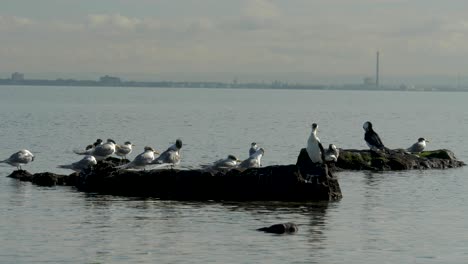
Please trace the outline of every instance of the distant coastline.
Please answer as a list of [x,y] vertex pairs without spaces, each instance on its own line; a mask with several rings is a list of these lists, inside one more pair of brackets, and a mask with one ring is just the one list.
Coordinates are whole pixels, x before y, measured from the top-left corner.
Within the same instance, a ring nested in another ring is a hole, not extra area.
[[255,89],[284,89],[307,90],[358,90],[381,91],[441,91],[464,92],[468,92],[467,87],[434,86],[414,87],[409,87],[404,85],[398,86],[387,86],[383,85],[377,86],[373,84],[356,84],[334,85],[306,84],[293,84],[284,82],[276,81],[269,83],[254,83],[256,82],[243,83],[231,82],[233,83],[215,82],[208,81],[204,82],[178,81],[122,81],[119,77],[105,76],[100,77],[99,80],[54,79],[25,79],[23,74],[15,73],[8,79],[0,79],[0,85],[40,86],[64,86],[87,87],[144,87],[167,88],[210,88]]

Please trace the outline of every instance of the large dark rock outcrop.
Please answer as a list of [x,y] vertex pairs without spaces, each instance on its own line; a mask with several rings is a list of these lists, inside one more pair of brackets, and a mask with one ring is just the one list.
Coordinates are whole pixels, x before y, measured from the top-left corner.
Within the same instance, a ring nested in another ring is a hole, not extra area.
[[204,200],[259,201],[263,200],[282,201],[301,201],[324,200],[328,201],[341,199],[342,195],[337,179],[331,175],[326,166],[313,164],[307,156],[301,156],[297,165],[283,165],[252,168],[245,170],[234,169],[226,171],[219,171],[203,169],[191,170],[165,169],[137,171],[133,170],[120,170],[115,168],[117,160],[113,159],[100,162],[94,167],[84,171],[79,174],[75,173],[68,176],[55,174],[47,172],[43,173],[31,174],[26,171],[14,171],[10,177],[25,181],[29,181],[42,186],[64,185],[75,186],[81,191],[118,195],[141,197],[155,197],[163,199],[184,200]]
[[416,169],[436,169],[457,168],[465,165],[465,163],[456,159],[456,158],[452,151],[444,149],[431,151],[427,151],[417,154],[409,153],[402,149],[381,151],[361,150],[348,150],[340,149],[340,154],[337,163],[333,166],[332,170],[360,170],[383,171],[411,170]]

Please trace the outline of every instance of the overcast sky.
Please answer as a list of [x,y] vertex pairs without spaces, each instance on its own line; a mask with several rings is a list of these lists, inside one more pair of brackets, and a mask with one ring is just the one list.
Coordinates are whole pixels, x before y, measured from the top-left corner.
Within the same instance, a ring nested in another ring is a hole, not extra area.
[[128,79],[182,78],[187,79],[213,78],[217,75],[229,81],[235,77],[251,75],[264,80],[287,78],[302,81],[319,81],[325,77],[354,76],[362,77],[374,75],[376,50],[380,50],[382,76],[464,76],[468,74],[468,0],[283,0],[193,0],[0,0],[0,73],[8,74],[16,70],[30,74],[68,75],[72,77],[96,74],[119,74]]

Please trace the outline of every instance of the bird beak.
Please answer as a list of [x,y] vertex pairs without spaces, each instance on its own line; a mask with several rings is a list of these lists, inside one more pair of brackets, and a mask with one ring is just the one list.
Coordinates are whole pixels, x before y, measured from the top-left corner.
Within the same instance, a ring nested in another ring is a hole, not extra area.
[[161,154],[159,152],[155,150],[154,152],[153,150],[154,154]]
[[132,147],[136,145],[134,144],[131,145]]
[[431,142],[430,141],[426,139],[425,141],[427,142]]

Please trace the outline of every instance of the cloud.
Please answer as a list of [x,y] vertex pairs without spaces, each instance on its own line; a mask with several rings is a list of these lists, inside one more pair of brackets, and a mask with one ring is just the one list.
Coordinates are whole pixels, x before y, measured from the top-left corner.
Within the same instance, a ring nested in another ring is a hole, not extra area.
[[268,0],[251,0],[246,2],[246,4],[244,8],[244,15],[247,17],[264,20],[268,20],[278,18],[281,14],[280,10],[272,1]]
[[118,14],[93,14],[88,16],[88,26],[91,28],[110,28],[122,30],[133,30],[137,27],[142,24],[142,20],[137,18],[132,18],[128,17]]
[[0,30],[4,31],[17,30],[21,28],[25,28],[33,25],[36,23],[32,20],[27,18],[15,16],[1,16],[0,14]]

